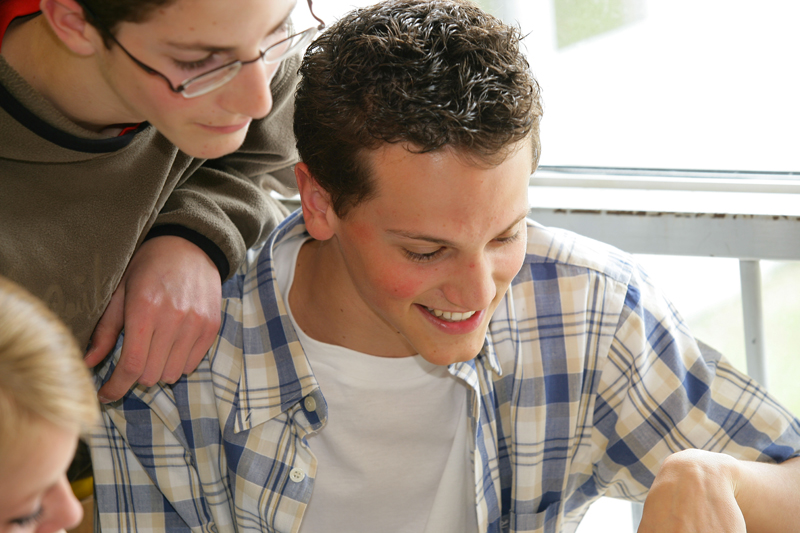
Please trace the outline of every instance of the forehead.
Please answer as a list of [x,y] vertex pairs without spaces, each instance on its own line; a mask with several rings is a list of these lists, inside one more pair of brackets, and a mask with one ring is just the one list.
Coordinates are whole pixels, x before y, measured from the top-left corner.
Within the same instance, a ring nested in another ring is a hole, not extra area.
[[459,197],[463,203],[483,189],[499,191],[508,187],[518,187],[520,180],[526,181],[532,173],[533,157],[530,139],[525,139],[508,148],[508,155],[493,162],[488,162],[478,156],[448,147],[429,152],[421,153],[412,146],[400,143],[386,144],[366,154],[370,178],[376,184],[379,193],[384,190],[401,191],[418,196],[420,201],[430,198],[429,190],[442,188],[450,192],[447,196]]
[[427,153],[414,153],[413,148],[400,144],[387,144],[367,155],[370,176],[374,183],[376,195],[353,209],[362,207],[394,225],[414,226],[418,229],[433,225],[453,227],[453,222],[468,227],[490,231],[510,223],[527,210],[528,202],[527,190],[533,162],[530,140],[526,139],[514,146],[508,156],[500,164],[490,165],[449,148]]
[[238,41],[254,37],[263,38],[267,31],[273,29],[289,15],[296,4],[296,0],[227,0],[223,2],[216,0],[177,0],[154,9],[142,23],[122,23],[118,31],[146,31],[153,39],[185,42],[202,41],[229,45],[234,48]]

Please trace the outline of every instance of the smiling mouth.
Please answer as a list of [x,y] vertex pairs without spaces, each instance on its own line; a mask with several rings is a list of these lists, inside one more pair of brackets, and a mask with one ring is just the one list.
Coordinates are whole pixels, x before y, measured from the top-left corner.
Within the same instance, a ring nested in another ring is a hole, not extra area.
[[426,310],[431,314],[437,317],[450,322],[459,322],[464,321],[472,317],[477,311],[471,311],[462,313],[458,312],[441,311],[441,310],[425,307]]

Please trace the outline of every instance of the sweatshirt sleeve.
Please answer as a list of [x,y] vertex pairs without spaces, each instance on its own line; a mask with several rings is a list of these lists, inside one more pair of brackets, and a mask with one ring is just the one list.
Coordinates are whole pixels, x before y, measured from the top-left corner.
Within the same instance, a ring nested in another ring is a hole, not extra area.
[[233,274],[243,260],[247,249],[266,237],[288,213],[287,209],[269,194],[274,190],[284,196],[293,196],[297,190],[292,166],[298,161],[293,130],[294,95],[300,56],[293,56],[282,63],[272,83],[273,105],[271,112],[265,118],[253,121],[243,144],[236,152],[214,160],[205,160],[178,185],[170,195],[145,240],[162,235],[176,235],[191,241],[205,251],[216,265],[223,281]]

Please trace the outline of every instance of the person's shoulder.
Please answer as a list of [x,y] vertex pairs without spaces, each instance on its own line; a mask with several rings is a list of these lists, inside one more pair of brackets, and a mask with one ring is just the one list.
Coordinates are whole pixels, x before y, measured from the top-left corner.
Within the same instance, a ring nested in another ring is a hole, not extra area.
[[[245,296],[274,278],[273,255],[274,248],[280,243],[293,238],[307,236],[301,209],[297,209],[280,222],[264,241],[253,246],[246,253],[245,259],[239,269],[222,286],[222,293],[223,301],[241,301]],[[263,296],[264,291],[262,290],[259,296]]]
[[635,268],[635,262],[631,255],[609,244],[560,228],[544,226],[528,218],[527,223],[528,239],[525,265],[536,268],[547,268],[574,273],[582,271],[593,272],[622,283],[628,283]]

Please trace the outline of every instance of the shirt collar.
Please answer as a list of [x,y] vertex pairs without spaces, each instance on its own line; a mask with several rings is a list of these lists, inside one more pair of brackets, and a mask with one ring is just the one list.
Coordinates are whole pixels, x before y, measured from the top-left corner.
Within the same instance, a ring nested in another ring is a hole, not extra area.
[[502,376],[503,374],[495,348],[491,336],[492,320],[490,322],[483,347],[481,351],[476,359],[482,361],[484,365],[487,369],[492,371],[499,376]]
[[273,258],[273,250],[281,241],[306,232],[301,212],[297,211],[284,220],[270,236],[262,249],[243,266],[244,280],[242,286],[242,367],[238,395],[237,417],[235,427],[236,433],[263,423],[283,413],[319,387],[290,319],[275,278]]

